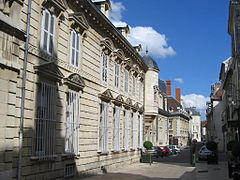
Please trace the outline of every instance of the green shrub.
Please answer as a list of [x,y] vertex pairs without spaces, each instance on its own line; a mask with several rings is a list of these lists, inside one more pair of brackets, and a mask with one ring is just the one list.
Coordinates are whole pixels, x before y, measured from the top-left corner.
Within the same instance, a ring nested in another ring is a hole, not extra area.
[[227,143],[227,149],[228,151],[232,151],[234,146],[237,142],[234,140],[230,141]]
[[143,145],[147,150],[152,149],[153,145],[152,142],[148,141],[145,141]]
[[209,141],[209,143],[208,141],[206,145],[207,149],[208,149],[212,151],[213,151],[217,150],[217,146],[218,147],[216,142],[212,141]]

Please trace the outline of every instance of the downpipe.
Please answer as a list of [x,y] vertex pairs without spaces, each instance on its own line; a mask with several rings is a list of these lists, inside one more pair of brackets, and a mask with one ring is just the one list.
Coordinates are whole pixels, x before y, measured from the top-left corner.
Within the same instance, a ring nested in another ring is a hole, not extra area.
[[28,55],[30,31],[30,24],[31,12],[32,0],[28,0],[28,4],[27,19],[26,29],[25,38],[26,38],[24,50],[24,54],[23,73],[22,78],[21,97],[21,107],[20,118],[19,137],[19,152],[17,168],[17,180],[20,180],[21,178],[22,166],[22,160],[23,144],[24,118],[25,97],[26,93],[26,81],[27,63]]

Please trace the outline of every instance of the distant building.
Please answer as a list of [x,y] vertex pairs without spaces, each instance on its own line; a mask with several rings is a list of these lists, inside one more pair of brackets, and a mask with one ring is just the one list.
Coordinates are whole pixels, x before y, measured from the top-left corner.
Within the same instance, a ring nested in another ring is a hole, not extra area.
[[201,116],[200,111],[199,113],[196,109],[196,107],[192,107],[188,108],[185,108],[185,109],[188,113],[190,115],[189,126],[189,132],[191,139],[196,139],[199,143],[201,140]]

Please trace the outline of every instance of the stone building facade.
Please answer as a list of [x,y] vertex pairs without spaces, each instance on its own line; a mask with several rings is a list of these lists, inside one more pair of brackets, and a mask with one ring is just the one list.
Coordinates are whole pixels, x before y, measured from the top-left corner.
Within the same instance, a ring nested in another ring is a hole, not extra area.
[[[70,177],[83,172],[95,172],[137,161],[139,156],[143,141],[143,111],[145,75],[147,68],[140,55],[129,43],[121,32],[125,32],[123,26],[120,32],[107,18],[108,11],[111,7],[109,0],[93,2],[88,0],[81,1],[51,0],[6,1],[2,0],[0,4],[0,40],[2,45],[0,51],[0,107],[1,127],[0,134],[1,145],[0,179],[61,179]],[[28,26],[30,35],[27,36]]]
[[148,69],[145,76],[145,88],[144,121],[144,140],[146,140],[150,141],[155,145],[164,145],[168,144],[168,120],[167,101],[165,93],[161,91],[159,84],[159,71],[160,71],[157,64],[154,59],[149,56],[150,55],[147,55],[143,56],[143,58],[144,62],[148,65]]

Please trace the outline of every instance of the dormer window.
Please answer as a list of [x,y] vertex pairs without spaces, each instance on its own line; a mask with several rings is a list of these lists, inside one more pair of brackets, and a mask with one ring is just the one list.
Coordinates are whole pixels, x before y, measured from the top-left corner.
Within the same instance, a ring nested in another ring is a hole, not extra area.
[[79,33],[75,32],[77,31],[72,30],[71,33],[71,37],[70,52],[70,64],[75,67],[79,67],[79,63],[80,51],[80,45],[81,41],[80,38],[81,38]]
[[41,46],[42,50],[49,54],[53,54],[54,48],[54,44],[55,28],[56,16],[52,14],[46,9],[44,9],[43,12],[42,20],[41,31]]

